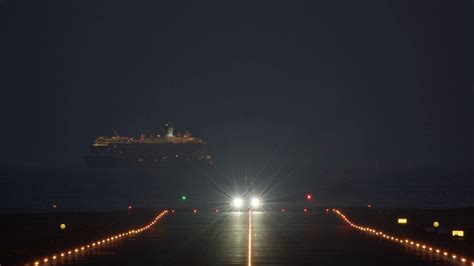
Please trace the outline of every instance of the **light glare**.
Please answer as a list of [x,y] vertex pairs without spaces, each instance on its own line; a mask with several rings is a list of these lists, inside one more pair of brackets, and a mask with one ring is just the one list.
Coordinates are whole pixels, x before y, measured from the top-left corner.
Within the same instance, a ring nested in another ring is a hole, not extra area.
[[237,208],[238,208],[242,207],[243,203],[243,200],[240,198],[234,198],[233,202],[232,203],[233,206]]
[[255,208],[259,207],[261,204],[261,203],[260,199],[256,198],[252,198],[251,201],[251,206]]

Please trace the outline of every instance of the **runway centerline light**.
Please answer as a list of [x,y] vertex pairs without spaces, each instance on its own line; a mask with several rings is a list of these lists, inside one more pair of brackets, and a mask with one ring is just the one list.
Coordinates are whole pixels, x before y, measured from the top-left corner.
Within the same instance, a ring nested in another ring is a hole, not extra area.
[[252,198],[251,201],[251,207],[255,207],[254,208],[260,207],[261,203],[261,200],[258,198]]
[[234,198],[232,202],[232,205],[237,208],[238,208],[242,207],[243,203],[243,202],[242,198]]

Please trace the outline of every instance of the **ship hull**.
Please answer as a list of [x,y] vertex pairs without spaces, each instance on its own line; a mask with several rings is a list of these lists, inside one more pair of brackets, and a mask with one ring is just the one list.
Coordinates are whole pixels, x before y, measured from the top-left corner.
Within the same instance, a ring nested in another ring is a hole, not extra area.
[[211,162],[205,160],[199,161],[193,161],[175,160],[171,161],[153,160],[140,160],[132,159],[121,157],[110,156],[96,155],[87,155],[83,157],[83,158],[88,167],[93,168],[171,168],[175,169],[186,168],[207,168],[212,166]]

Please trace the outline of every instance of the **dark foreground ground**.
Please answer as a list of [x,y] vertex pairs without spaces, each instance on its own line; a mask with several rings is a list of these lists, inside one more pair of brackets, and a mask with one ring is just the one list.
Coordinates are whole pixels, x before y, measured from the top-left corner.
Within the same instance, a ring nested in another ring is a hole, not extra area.
[[[418,249],[413,249],[360,232],[350,227],[333,214],[322,209],[314,209],[305,214],[302,210],[255,212],[251,213],[251,223],[249,227],[249,213],[217,213],[210,211],[199,211],[195,213],[183,209],[169,214],[153,228],[135,236],[126,238],[58,260],[49,265],[248,265],[249,257],[253,265],[427,265],[459,265],[451,261]],[[146,224],[157,211],[148,210],[137,210],[129,213],[86,213],[38,215],[5,215],[1,218],[8,223],[14,217],[14,223],[7,226],[1,241],[1,265],[19,264],[34,261],[40,254],[50,256],[56,253],[99,238],[93,235],[103,236],[122,231],[141,223]],[[419,227],[413,226],[400,229],[392,225],[392,218],[399,210],[379,213],[373,210],[359,209],[347,209],[347,213],[355,217],[351,220],[369,222],[373,220],[380,227],[385,226],[396,233],[410,235],[419,231]],[[444,236],[438,237],[440,244],[461,248],[466,252],[473,251],[467,234],[464,240],[453,240]],[[49,224],[57,225],[64,215],[70,219],[68,229],[63,231],[55,229],[42,231],[41,227],[47,228]],[[428,233],[417,233],[417,237],[431,241]],[[387,217],[377,220],[373,217]],[[464,265],[470,265],[470,260]],[[462,253],[468,255],[473,253]]]

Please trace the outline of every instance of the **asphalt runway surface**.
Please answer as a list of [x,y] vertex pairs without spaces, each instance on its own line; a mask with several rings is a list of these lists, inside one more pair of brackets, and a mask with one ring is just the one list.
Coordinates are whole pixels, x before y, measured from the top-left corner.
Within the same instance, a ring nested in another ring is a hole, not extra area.
[[307,213],[299,212],[237,212],[223,213],[201,212],[195,213],[177,211],[168,215],[151,229],[137,235],[114,242],[92,250],[55,261],[50,265],[250,265],[393,265],[459,265],[426,252],[401,246],[395,243],[385,241],[354,229],[330,212]]

